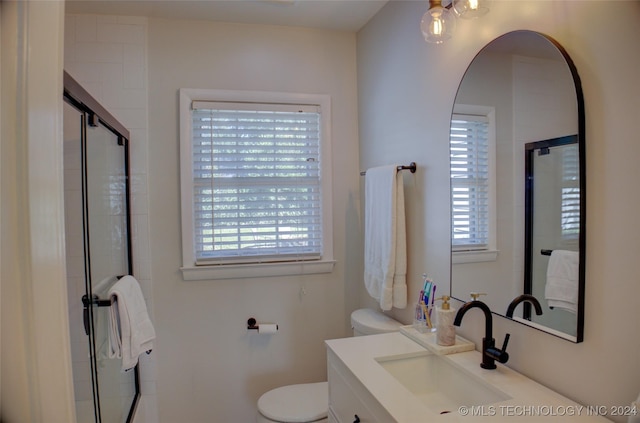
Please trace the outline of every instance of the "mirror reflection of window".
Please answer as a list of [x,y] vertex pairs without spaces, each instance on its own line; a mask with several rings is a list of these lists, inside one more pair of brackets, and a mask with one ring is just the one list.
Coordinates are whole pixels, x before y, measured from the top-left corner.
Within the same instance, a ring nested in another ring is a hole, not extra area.
[[[450,167],[451,189],[451,228],[452,250],[458,257],[457,262],[475,262],[495,259],[496,238],[495,233],[496,206],[495,185],[495,128],[494,109],[490,107],[463,105],[456,105],[450,127]],[[492,252],[491,256],[477,253]]]
[[462,115],[454,115],[451,124],[451,162],[452,220],[452,241],[454,248],[471,249],[487,249],[489,233],[488,228],[489,187],[488,150],[487,130],[488,124],[487,120],[481,117]]
[[562,151],[562,174],[561,207],[561,232],[563,240],[568,241],[577,241],[579,236],[580,224],[580,199],[579,176],[579,168],[578,145],[565,146]]

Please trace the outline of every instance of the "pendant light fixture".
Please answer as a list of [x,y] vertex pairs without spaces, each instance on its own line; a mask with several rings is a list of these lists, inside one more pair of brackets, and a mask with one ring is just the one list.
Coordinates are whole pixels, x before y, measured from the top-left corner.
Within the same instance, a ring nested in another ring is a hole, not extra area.
[[482,4],[480,0],[452,0],[452,6],[457,16],[464,19],[474,19],[484,15],[490,10],[486,5],[486,0],[482,2]]
[[440,44],[450,38],[451,38],[455,30],[456,21],[454,15],[449,9],[442,7],[441,0],[429,0],[429,10],[423,15],[420,26],[425,40],[432,43]]
[[[420,25],[422,33],[426,41],[431,43],[440,44],[452,37],[455,30],[456,24],[455,14],[464,19],[473,19],[481,16],[487,13],[489,9],[486,5],[487,0],[476,0],[451,0],[446,7],[442,7],[442,0],[429,0],[429,9],[423,16]],[[450,9],[456,12],[454,13]]]

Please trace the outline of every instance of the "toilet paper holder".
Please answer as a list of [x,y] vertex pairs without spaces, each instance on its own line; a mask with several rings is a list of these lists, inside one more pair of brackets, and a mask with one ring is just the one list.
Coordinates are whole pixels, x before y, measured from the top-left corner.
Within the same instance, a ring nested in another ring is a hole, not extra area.
[[[255,318],[252,317],[248,319],[247,324],[247,329],[250,330],[259,330],[260,325],[258,324]],[[277,324],[276,326],[276,330],[279,329]]]

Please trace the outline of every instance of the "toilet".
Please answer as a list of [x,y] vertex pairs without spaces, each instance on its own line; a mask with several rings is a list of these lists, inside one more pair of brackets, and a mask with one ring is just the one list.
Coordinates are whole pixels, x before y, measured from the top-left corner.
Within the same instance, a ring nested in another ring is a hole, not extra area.
[[[273,389],[263,394],[259,399],[257,404],[258,410],[257,423],[321,423],[328,422],[328,382],[309,383],[289,385]],[[358,309],[351,314],[351,324],[354,336],[371,335],[398,331],[403,324],[373,309]]]

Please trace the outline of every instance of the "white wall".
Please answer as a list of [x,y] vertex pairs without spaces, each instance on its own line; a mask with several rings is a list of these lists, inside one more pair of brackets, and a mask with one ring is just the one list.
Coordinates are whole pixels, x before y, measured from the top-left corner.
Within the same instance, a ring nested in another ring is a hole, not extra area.
[[[150,19],[148,35],[149,131],[149,183],[151,262],[157,336],[158,402],[161,421],[193,423],[208,421],[254,421],[258,396],[269,389],[286,384],[326,380],[326,357],[323,340],[349,335],[349,312],[357,305],[357,290],[362,281],[362,244],[358,209],[360,180],[358,163],[355,34],[295,28],[154,19]],[[295,92],[330,95],[332,101],[334,254],[337,262],[333,273],[302,276],[184,282],[181,276],[180,194],[179,187],[178,92],[179,88],[199,88]],[[261,321],[279,323],[279,334],[270,337],[246,331],[246,321],[252,316]]]
[[[493,1],[490,13],[478,21],[459,21],[456,35],[444,45],[429,45],[422,40],[418,23],[427,6],[423,2],[395,1],[388,4],[358,35],[358,66],[361,166],[366,167],[401,156],[415,159],[423,171],[418,178],[425,186],[417,197],[407,196],[407,208],[417,215],[416,226],[409,233],[422,233],[422,237],[410,238],[409,251],[413,251],[409,265],[410,287],[413,296],[419,289],[416,277],[424,266],[442,281],[448,281],[448,260],[438,261],[448,255],[448,132],[451,109],[459,81],[475,54],[489,41],[511,30],[528,29],[545,33],[560,41],[575,62],[582,81],[586,105],[587,185],[586,315],[584,343],[574,344],[501,318],[494,319],[496,337],[500,342],[505,332],[510,332],[510,366],[572,399],[591,405],[627,405],[637,396],[640,386],[639,336],[636,326],[640,318],[640,287],[634,265],[639,251],[640,230],[633,210],[640,206],[637,184],[640,174],[636,161],[640,151],[635,128],[631,123],[637,121],[640,108],[640,92],[636,70],[640,65],[636,41],[640,39],[640,2],[578,2]],[[479,343],[483,330],[481,314],[470,313],[465,318],[459,333]]]
[[[425,54],[426,47],[419,30],[420,19],[426,2],[394,2],[386,5],[358,35],[358,99],[361,167],[366,168],[391,163],[408,163],[415,160],[418,167],[416,174],[404,172],[407,221],[408,263],[407,278],[409,307],[403,310],[393,308],[391,315],[407,324],[412,321],[412,305],[417,302],[422,283],[421,275],[426,272],[438,286],[437,295],[448,292],[449,268],[449,238],[448,125],[437,126],[433,122],[449,121],[457,84],[450,93],[444,90],[442,78],[447,78],[454,71],[444,64],[453,61],[456,53],[438,50],[431,56]],[[362,303],[376,305],[362,289]],[[437,73],[435,63],[443,62]]]

